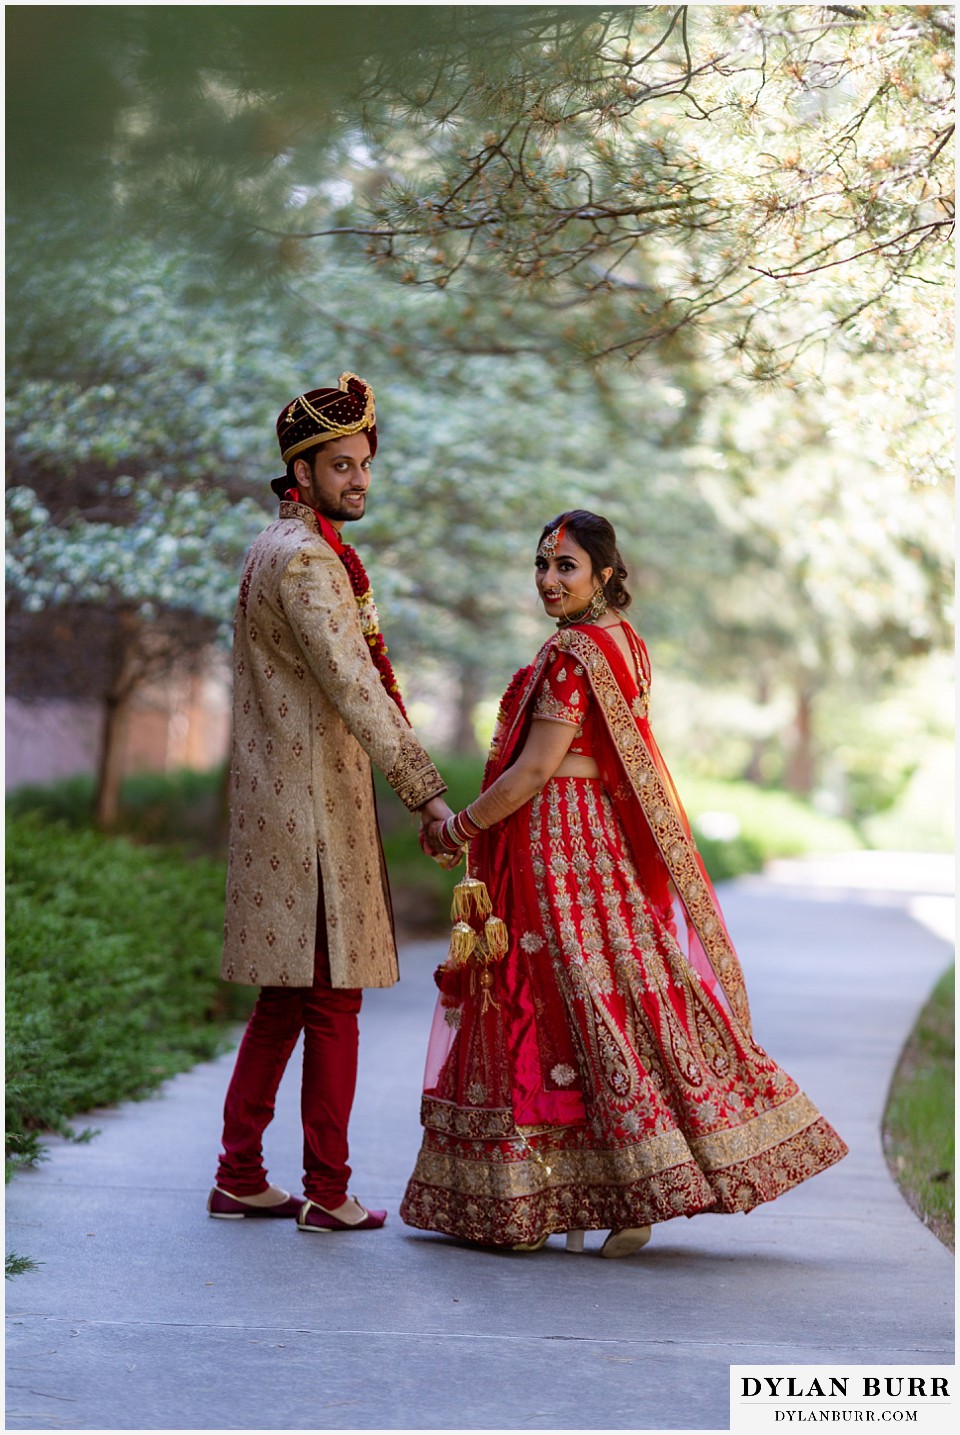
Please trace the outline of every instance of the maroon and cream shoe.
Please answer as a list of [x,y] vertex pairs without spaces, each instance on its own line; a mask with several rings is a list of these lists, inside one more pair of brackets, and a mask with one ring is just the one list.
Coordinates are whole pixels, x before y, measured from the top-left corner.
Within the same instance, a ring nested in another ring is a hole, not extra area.
[[[306,1232],[321,1232],[380,1229],[384,1224],[388,1213],[383,1210],[367,1210],[352,1196],[336,1210],[342,1210],[352,1206],[351,1218],[342,1218],[309,1199],[304,1201],[297,1219],[297,1229]],[[356,1218],[352,1218],[355,1212],[362,1213]]]
[[207,1200],[207,1211],[210,1216],[219,1219],[236,1219],[268,1217],[291,1218],[297,1217],[303,1204],[303,1199],[294,1197],[280,1188],[269,1185],[265,1191],[249,1197],[238,1197],[227,1192],[215,1185],[211,1190]]

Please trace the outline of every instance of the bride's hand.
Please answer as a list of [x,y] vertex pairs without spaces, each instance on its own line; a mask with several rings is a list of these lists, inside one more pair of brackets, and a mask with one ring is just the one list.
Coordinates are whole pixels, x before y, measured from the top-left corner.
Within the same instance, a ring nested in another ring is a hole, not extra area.
[[443,850],[437,839],[438,832],[442,824],[437,819],[423,824],[419,833],[419,839],[421,847],[426,854],[432,857],[438,856]]
[[450,853],[437,840],[437,835],[442,824],[437,820],[423,826],[419,834],[419,839],[422,850],[442,867],[446,870],[451,870],[461,862],[462,853]]

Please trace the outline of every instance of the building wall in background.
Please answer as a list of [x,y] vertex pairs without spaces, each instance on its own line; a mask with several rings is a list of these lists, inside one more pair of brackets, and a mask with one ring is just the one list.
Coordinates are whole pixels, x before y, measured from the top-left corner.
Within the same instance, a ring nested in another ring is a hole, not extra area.
[[[184,768],[207,770],[226,760],[230,739],[230,692],[225,673],[213,667],[204,674],[145,689],[135,701],[126,738],[123,772],[169,772]],[[61,778],[96,772],[103,719],[102,710],[93,703],[59,700],[29,702],[7,697],[5,708],[6,744],[5,790],[29,784],[45,784]]]

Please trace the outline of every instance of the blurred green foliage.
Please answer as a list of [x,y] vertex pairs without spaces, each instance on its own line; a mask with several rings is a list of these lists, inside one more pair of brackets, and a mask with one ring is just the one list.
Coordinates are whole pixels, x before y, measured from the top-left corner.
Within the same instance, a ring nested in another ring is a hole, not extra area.
[[877,714],[913,669],[950,644],[952,391],[951,294],[953,15],[947,6],[776,6],[10,7],[8,288],[9,630],[19,636],[10,670],[14,687],[37,676],[53,630],[69,631],[43,687],[48,696],[75,650],[87,676],[92,608],[111,614],[120,677],[145,670],[161,621],[173,620],[166,672],[193,646],[226,640],[241,551],[272,506],[273,415],[290,395],[353,368],[376,387],[382,439],[369,515],[359,534],[408,699],[445,714],[430,741],[468,748],[475,714],[540,640],[528,579],[533,540],[543,521],[567,506],[595,507],[616,523],[636,600],[631,616],[656,647],[655,667],[689,679],[688,766],[815,794],[861,826],[895,804],[938,721],[930,700],[906,737]]
[[[203,772],[185,768],[171,773],[139,773],[126,777],[122,785],[122,836],[137,843],[175,844],[199,855],[223,855],[226,839],[226,768],[221,767]],[[43,785],[25,784],[6,794],[7,813],[13,817],[33,813],[46,822],[63,823],[75,829],[90,829],[94,812],[95,781],[92,775],[80,775]]]
[[[792,793],[761,788],[742,781],[719,781],[679,774],[674,775],[698,846],[711,877],[716,881],[761,870],[766,862],[776,858],[855,850],[863,844],[848,822],[823,815]],[[734,819],[738,832],[725,840],[711,835],[707,813]]]

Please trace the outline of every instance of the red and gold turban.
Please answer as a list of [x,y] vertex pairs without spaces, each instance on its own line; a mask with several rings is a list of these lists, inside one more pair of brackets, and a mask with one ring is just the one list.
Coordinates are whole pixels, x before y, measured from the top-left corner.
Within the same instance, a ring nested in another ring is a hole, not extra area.
[[338,388],[320,388],[298,396],[282,410],[277,420],[277,435],[283,462],[287,463],[304,451],[321,443],[367,431],[372,455],[377,451],[377,433],[373,390],[363,380],[353,373],[346,372],[339,375]]

